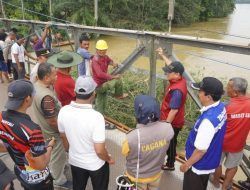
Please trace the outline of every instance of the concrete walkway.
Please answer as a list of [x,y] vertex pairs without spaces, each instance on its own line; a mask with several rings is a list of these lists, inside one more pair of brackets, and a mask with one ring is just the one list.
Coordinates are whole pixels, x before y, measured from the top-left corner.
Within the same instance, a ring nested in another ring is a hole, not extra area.
[[[116,190],[115,180],[117,176],[123,173],[125,164],[125,159],[121,154],[121,145],[123,141],[125,138],[125,134],[121,132],[118,130],[107,130],[106,132],[107,144],[107,148],[112,155],[116,162],[115,165],[110,166],[111,171],[110,172],[110,177],[109,190]],[[181,190],[182,188],[183,174],[179,170],[180,163],[176,162],[176,171],[172,172],[163,172],[163,174],[161,180],[160,190]],[[0,84],[0,111],[4,110],[4,105],[6,101],[7,97],[7,85],[5,82],[4,84]],[[0,154],[0,159],[2,159],[7,165],[12,171],[13,169],[13,163],[11,159],[8,154]],[[15,186],[17,190],[21,190],[22,189],[18,181],[16,179],[15,182]],[[33,120],[36,121],[36,119],[33,114],[31,108],[28,112]],[[210,190],[214,189],[210,183],[208,186],[208,190]],[[87,190],[92,190],[92,188],[90,184],[88,184]],[[70,177],[70,172],[67,172],[69,179]],[[55,188],[59,190],[61,188]]]

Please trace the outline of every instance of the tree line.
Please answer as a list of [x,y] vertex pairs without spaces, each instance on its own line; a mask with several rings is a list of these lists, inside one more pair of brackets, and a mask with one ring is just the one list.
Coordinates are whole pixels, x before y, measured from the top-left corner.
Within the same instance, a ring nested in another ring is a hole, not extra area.
[[[168,26],[168,0],[101,0],[99,3],[98,13],[99,17],[97,24],[99,26],[146,30],[165,30]],[[194,22],[202,21],[206,21],[210,18],[219,17],[225,17],[233,11],[235,7],[235,0],[175,0],[175,10],[173,24],[176,25],[188,25]],[[88,25],[96,25],[94,17],[94,0],[76,0],[72,1],[68,0],[52,0],[52,9],[54,17],[81,24]],[[25,8],[47,15],[49,15],[49,0],[23,0]],[[13,7],[4,3],[4,6],[6,14],[9,18],[22,18],[22,13],[21,9]],[[35,19],[44,21],[49,19],[44,16],[25,12],[25,19]],[[20,0],[2,0],[7,2],[21,7]]]

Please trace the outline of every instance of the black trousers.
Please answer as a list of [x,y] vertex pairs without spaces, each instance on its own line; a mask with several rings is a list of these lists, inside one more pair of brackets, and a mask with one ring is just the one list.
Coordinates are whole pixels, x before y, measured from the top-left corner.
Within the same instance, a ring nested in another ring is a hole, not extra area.
[[71,169],[73,181],[73,190],[85,190],[89,176],[91,178],[92,186],[93,186],[93,190],[108,190],[109,178],[109,164],[106,162],[101,168],[95,171],[91,171],[87,170],[71,165]]
[[206,190],[209,178],[209,174],[207,174],[199,175],[193,172],[191,168],[185,173],[184,173],[183,190]]
[[8,74],[11,74],[12,72],[12,60],[9,60],[8,58],[7,64],[8,70]]
[[177,138],[179,133],[181,129],[182,128],[177,128],[173,127],[174,132],[174,136],[170,142],[169,149],[168,147],[167,154],[167,166],[172,167],[174,167],[175,160],[176,154]]

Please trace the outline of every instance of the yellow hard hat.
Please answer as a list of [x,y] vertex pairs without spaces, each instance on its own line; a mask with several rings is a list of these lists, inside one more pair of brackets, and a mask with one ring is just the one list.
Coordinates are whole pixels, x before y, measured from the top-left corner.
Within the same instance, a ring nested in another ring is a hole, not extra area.
[[107,42],[104,40],[98,40],[96,44],[96,49],[99,50],[107,50],[108,48]]

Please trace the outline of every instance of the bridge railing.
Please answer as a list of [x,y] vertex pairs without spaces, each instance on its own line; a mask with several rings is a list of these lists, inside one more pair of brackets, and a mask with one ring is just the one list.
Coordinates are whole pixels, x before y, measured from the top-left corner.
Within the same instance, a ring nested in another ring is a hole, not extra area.
[[[55,26],[60,29],[64,29],[72,31],[75,43],[75,49],[77,49],[79,45],[78,40],[80,32],[108,35],[111,36],[122,36],[137,39],[139,42],[137,46],[134,50],[122,63],[120,68],[113,73],[115,74],[122,73],[128,69],[140,56],[145,56],[149,58],[150,67],[149,74],[150,77],[149,82],[149,94],[156,97],[156,80],[157,76],[156,69],[156,54],[155,49],[160,46],[165,49],[167,53],[172,60],[178,60],[173,51],[173,44],[177,44],[182,45],[202,48],[235,53],[241,54],[250,55],[250,46],[241,44],[234,42],[230,42],[219,40],[204,38],[187,36],[179,35],[174,35],[167,33],[146,31],[142,31],[121,29],[100,27],[88,26],[81,25],[70,23],[46,22],[31,20],[18,20],[12,19],[0,18],[0,21],[5,24],[6,28],[10,29],[11,23],[16,23],[28,25],[31,28],[30,33],[35,33],[35,26],[44,26],[48,24]],[[191,88],[188,88],[188,92],[189,94],[197,105],[197,106],[201,108],[201,104],[198,98]],[[194,81],[192,77],[189,73],[185,71],[184,76],[189,83]],[[245,165],[249,167],[249,162],[245,154],[243,161]],[[247,177],[250,177],[248,170],[244,170],[243,166],[242,168]]]

